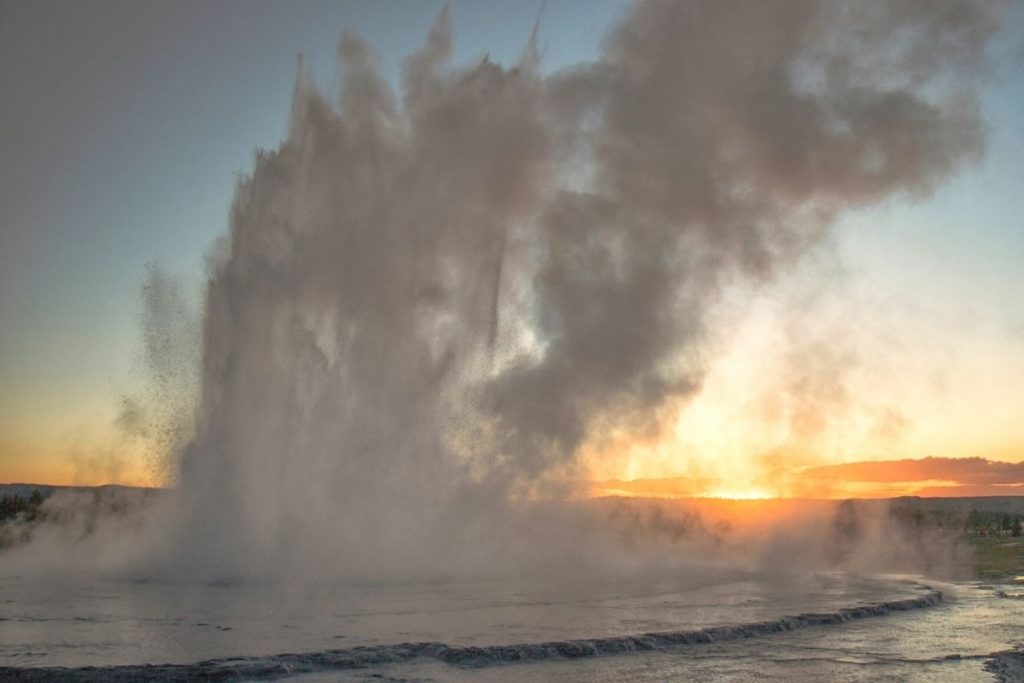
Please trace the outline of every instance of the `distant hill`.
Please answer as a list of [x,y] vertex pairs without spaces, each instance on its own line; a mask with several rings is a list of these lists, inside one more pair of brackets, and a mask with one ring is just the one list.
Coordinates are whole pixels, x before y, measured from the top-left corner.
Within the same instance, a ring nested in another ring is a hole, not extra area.
[[[853,499],[871,503],[888,502],[902,507],[941,511],[976,510],[980,512],[991,512],[1024,513],[1024,496],[930,497],[905,496],[886,499],[871,498],[867,499]],[[153,492],[166,490],[158,487],[137,487],[114,484],[95,486],[62,486],[26,483],[0,484],[0,497],[16,496],[27,499],[37,489],[45,499],[58,490],[87,492],[105,490],[142,491]],[[651,501],[667,500],[686,501],[705,505],[714,504],[742,507],[760,507],[786,502],[820,503],[839,502],[839,500],[821,499],[767,499],[741,500],[679,497],[664,499],[651,497]],[[649,500],[641,496],[630,498],[634,500]],[[605,498],[614,499],[618,496],[601,496]]]
[[994,496],[951,498],[925,498],[913,496],[888,499],[889,501],[902,507],[944,511],[973,510],[981,512],[1016,513],[1024,513],[1024,496]]
[[114,484],[97,486],[61,486],[26,483],[11,483],[7,484],[0,484],[0,498],[9,497],[29,498],[37,489],[45,500],[55,492],[59,490],[88,492],[89,491],[115,490],[134,491],[158,491],[163,489],[148,487],[137,487],[118,485]]

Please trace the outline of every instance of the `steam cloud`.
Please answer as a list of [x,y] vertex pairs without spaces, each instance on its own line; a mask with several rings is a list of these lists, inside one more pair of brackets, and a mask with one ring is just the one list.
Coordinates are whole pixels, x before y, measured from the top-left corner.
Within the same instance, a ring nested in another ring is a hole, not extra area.
[[768,282],[815,244],[842,210],[896,196],[921,196],[982,151],[984,134],[976,88],[986,66],[985,45],[998,27],[999,5],[982,0],[764,3],[750,2],[643,2],[610,34],[598,62],[544,76],[535,39],[513,69],[484,60],[468,69],[451,65],[451,19],[443,11],[423,47],[404,63],[402,93],[393,93],[361,39],[344,34],[337,51],[344,75],[337,103],[317,89],[300,63],[288,136],[276,152],[258,152],[254,170],[237,188],[228,241],[210,276],[203,334],[200,404],[193,438],[182,456],[168,553],[214,573],[282,573],[326,565],[339,572],[440,571],[516,550],[508,528],[545,525],[543,511],[520,518],[510,513],[516,500],[565,494],[581,446],[616,435],[657,433],[664,409],[700,388],[710,312],[723,286],[737,280]]

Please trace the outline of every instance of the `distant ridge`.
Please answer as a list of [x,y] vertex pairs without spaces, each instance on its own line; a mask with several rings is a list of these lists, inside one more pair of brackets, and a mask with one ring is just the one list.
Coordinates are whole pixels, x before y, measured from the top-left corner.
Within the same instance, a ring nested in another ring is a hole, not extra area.
[[57,485],[14,482],[10,483],[0,483],[0,497],[18,496],[24,498],[30,496],[37,489],[43,497],[47,498],[57,491],[77,491],[81,492],[117,490],[147,492],[169,490],[161,487],[148,487],[130,486],[118,484],[107,484],[91,486],[85,485]]

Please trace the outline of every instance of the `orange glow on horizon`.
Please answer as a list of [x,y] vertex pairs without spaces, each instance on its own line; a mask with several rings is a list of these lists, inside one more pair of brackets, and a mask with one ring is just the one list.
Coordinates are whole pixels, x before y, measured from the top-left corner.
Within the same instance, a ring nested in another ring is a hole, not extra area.
[[22,483],[56,486],[99,486],[112,484],[142,487],[160,487],[166,484],[160,470],[141,441],[122,437],[109,433],[85,431],[75,431],[52,440],[39,438],[29,439],[19,436],[0,435],[0,484]]
[[777,493],[766,488],[754,487],[748,488],[726,488],[713,490],[705,493],[698,497],[728,500],[759,500],[776,499],[781,498]]

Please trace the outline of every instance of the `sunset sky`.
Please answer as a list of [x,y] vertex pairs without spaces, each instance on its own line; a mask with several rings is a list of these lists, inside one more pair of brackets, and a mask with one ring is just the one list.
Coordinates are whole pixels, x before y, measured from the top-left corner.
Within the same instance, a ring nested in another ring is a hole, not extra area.
[[[335,87],[334,49],[340,30],[356,31],[378,50],[385,70],[396,83],[403,58],[422,42],[443,2],[112,1],[73,3],[32,0],[0,5],[0,482],[161,484],[145,440],[124,435],[115,424],[122,398],[141,383],[139,287],[150,263],[182,276],[199,302],[206,255],[225,230],[236,176],[251,169],[254,148],[275,148],[285,133],[298,53],[302,52],[319,84]],[[784,497],[1024,494],[1024,6],[1017,2],[992,50],[994,70],[982,91],[989,131],[986,155],[926,197],[900,197],[844,215],[821,247],[767,287],[736,282],[714,314],[705,381],[698,395],[665,408],[668,427],[648,436],[613,435],[585,446],[581,458],[596,493],[651,496]],[[455,2],[451,3],[457,64],[489,59],[507,66],[519,59],[536,18],[528,3]],[[544,71],[553,72],[594,58],[608,29],[626,2],[549,0],[539,26]]]

